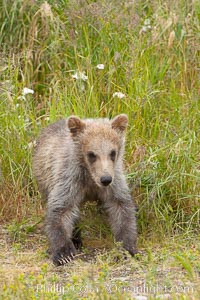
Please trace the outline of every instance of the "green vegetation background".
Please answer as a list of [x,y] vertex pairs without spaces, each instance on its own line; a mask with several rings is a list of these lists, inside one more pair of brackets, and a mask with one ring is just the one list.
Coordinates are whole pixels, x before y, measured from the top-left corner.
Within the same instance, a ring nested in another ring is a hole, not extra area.
[[[121,112],[128,114],[130,124],[127,136],[126,159],[126,168],[132,191],[139,208],[139,227],[141,231],[154,229],[175,232],[185,229],[190,230],[199,227],[199,185],[200,177],[199,148],[200,120],[199,57],[200,5],[198,1],[107,1],[17,1],[0,1],[0,43],[1,47],[0,74],[0,133],[1,175],[2,195],[0,200],[1,206],[1,219],[23,218],[38,206],[31,171],[31,153],[34,142],[42,127],[60,118],[75,114],[84,117],[112,117]],[[87,81],[73,79],[75,73],[88,76]],[[35,94],[22,95],[24,86],[33,89]],[[124,98],[112,97],[116,91],[125,94]],[[104,64],[104,70],[97,69],[97,64]]]

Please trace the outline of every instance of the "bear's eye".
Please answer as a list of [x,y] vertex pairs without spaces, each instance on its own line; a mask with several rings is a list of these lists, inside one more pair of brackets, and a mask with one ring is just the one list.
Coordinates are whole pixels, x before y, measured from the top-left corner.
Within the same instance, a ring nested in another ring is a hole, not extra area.
[[96,161],[97,157],[94,152],[91,151],[87,153],[87,156],[90,163],[92,163]]
[[111,160],[114,161],[115,161],[116,155],[116,151],[114,150],[112,150],[110,154]]

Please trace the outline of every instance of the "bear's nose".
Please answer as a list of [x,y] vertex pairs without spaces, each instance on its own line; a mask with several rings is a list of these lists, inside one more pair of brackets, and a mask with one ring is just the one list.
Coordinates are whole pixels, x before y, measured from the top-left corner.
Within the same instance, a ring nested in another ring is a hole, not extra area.
[[112,182],[112,177],[110,176],[102,176],[100,179],[100,180],[102,184],[102,185],[107,186]]

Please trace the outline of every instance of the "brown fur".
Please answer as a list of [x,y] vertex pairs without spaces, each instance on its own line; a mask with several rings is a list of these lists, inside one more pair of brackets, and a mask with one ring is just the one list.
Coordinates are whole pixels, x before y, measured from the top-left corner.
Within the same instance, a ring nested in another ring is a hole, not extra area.
[[112,120],[104,119],[88,119],[82,120],[75,116],[71,116],[66,120],[62,120],[50,125],[44,129],[37,143],[33,160],[33,169],[38,183],[39,189],[43,196],[47,201],[46,229],[50,242],[53,262],[58,265],[68,262],[76,253],[75,246],[81,245],[80,234],[75,233],[74,226],[78,221],[80,203],[85,200],[96,199],[101,200],[108,215],[110,224],[116,240],[122,242],[126,250],[133,255],[137,252],[136,244],[137,232],[136,228],[135,207],[133,202],[123,173],[122,164],[124,149],[124,133],[128,123],[127,116],[122,114],[116,117]]

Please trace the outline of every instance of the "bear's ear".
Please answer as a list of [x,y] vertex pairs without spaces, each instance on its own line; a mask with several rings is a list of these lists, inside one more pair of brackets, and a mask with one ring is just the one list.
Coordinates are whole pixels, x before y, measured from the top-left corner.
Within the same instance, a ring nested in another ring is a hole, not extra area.
[[119,132],[119,133],[123,133],[127,127],[128,125],[128,118],[126,114],[121,114],[117,116],[111,121],[111,124],[112,128]]
[[75,116],[70,116],[67,120],[67,124],[70,131],[73,137],[77,136],[79,134],[84,131],[84,130],[86,126],[86,125],[79,117]]

